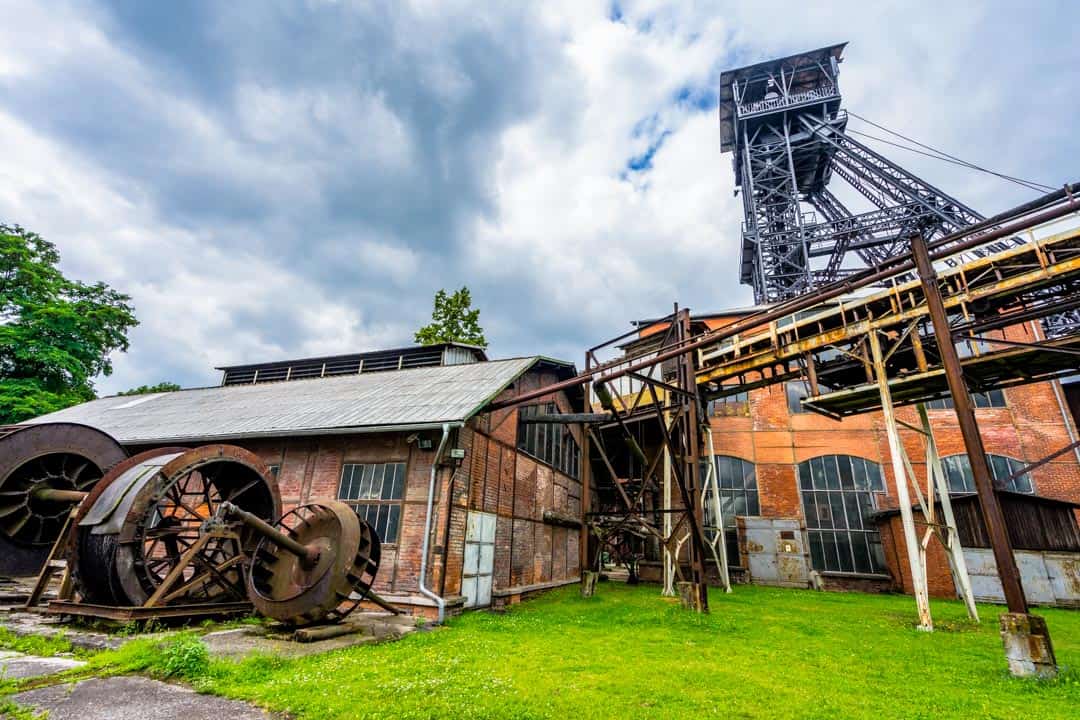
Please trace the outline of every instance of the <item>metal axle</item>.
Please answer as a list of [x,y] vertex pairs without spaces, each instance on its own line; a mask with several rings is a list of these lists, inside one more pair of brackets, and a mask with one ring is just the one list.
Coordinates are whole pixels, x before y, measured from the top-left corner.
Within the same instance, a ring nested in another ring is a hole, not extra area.
[[252,513],[242,510],[231,502],[225,501],[219,506],[222,513],[240,520],[245,525],[279,547],[298,557],[305,566],[311,567],[317,562],[320,554],[317,548],[307,546],[295,540],[287,534],[277,529]]
[[77,503],[82,501],[89,494],[88,492],[73,490],[66,490],[48,487],[43,487],[32,490],[32,494],[35,499],[44,501],[67,502]]

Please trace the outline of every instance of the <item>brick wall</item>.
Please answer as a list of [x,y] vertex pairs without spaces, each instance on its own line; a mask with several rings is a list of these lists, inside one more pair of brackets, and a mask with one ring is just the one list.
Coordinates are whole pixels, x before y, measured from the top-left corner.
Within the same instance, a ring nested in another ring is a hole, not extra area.
[[[753,390],[743,411],[709,418],[716,454],[734,456],[755,463],[762,516],[803,518],[795,464],[818,455],[845,454],[870,459],[881,466],[886,483],[886,493],[874,493],[878,509],[898,508],[890,451],[881,413],[870,413],[837,421],[814,413],[790,414],[783,385]],[[1007,407],[975,410],[987,453],[1008,456],[1028,465],[1069,444],[1071,417],[1062,415],[1051,382],[1005,389]],[[1037,494],[1080,502],[1080,466],[1074,453],[1068,453],[1031,472]],[[941,457],[965,453],[954,410],[929,410],[929,415]],[[883,547],[895,587],[910,592],[910,577],[901,534],[882,533]],[[930,592],[940,597],[956,597],[943,548],[935,541],[930,545]],[[925,489],[925,445],[921,435],[901,428],[901,439],[918,478]],[[897,418],[914,425],[920,425],[915,407],[898,408]],[[1032,340],[1012,327],[1009,334],[1014,340]]]
[[[581,518],[581,483],[516,450],[517,410],[511,409],[481,415],[453,433],[448,446],[466,450],[466,458],[457,465],[443,465],[438,469],[428,577],[430,587],[448,598],[460,594],[467,514],[471,509],[497,514],[494,588],[499,589],[578,578],[578,531],[543,523],[543,511],[551,510]],[[337,497],[343,463],[406,463],[406,475],[398,543],[384,543],[375,591],[390,595],[417,594],[431,463],[440,437],[438,430],[418,433],[432,440],[432,450],[422,450],[406,439],[414,433],[393,433],[244,440],[235,442],[257,454],[268,465],[279,465],[278,480],[285,511],[305,502]],[[512,395],[557,380],[553,373],[529,373],[504,392]],[[555,402],[564,412],[572,410],[564,393],[537,402]],[[578,428],[571,428],[576,437],[580,443]]]
[[[495,591],[505,591],[524,586],[577,579],[579,575],[579,534],[577,530],[545,523],[543,517],[546,510],[582,519],[581,483],[546,464],[517,450],[517,408],[482,415],[476,420],[469,486],[468,509],[497,514],[493,587]],[[512,396],[555,381],[554,373],[533,373],[522,378],[516,387],[508,388],[503,395]],[[537,403],[553,402],[564,412],[573,411],[564,393],[560,393],[538,399]],[[580,444],[581,438],[578,428],[572,426],[570,430]]]

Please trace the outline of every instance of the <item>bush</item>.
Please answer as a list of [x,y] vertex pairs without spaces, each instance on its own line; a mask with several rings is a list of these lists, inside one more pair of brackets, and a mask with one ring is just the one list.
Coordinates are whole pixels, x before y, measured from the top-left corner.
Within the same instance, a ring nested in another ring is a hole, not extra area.
[[174,677],[186,679],[192,679],[205,675],[209,667],[209,654],[206,645],[196,636],[185,633],[172,638],[162,645],[160,655],[153,669],[156,673],[165,677]]

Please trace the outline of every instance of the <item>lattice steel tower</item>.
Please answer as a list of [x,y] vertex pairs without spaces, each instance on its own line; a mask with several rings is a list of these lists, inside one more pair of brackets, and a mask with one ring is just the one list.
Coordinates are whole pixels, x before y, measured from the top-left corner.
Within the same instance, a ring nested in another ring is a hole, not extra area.
[[[743,198],[741,281],[753,287],[756,303],[773,303],[797,296],[859,268],[843,268],[845,259],[857,257],[869,267],[904,250],[911,233],[918,231],[931,240],[983,219],[977,212],[847,135],[847,114],[842,110],[838,76],[845,43],[723,72],[719,103],[722,152],[732,151],[736,184]],[[836,174],[875,208],[854,215],[827,186]],[[1020,241],[1012,240],[989,248],[998,250]]]

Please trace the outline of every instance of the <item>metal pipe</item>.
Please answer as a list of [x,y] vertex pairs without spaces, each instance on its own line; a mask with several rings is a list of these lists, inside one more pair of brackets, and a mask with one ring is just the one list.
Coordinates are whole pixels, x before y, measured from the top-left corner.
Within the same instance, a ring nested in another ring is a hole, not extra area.
[[318,561],[319,553],[317,548],[304,545],[250,512],[241,509],[232,503],[225,500],[219,507],[222,513],[240,520],[245,525],[274,544],[298,557],[308,567],[312,566]]
[[911,240],[911,249],[923,287],[930,318],[937,341],[939,354],[948,384],[972,473],[979,503],[997,566],[1008,608],[1013,613],[1028,614],[1028,608],[1015,558],[1010,543],[1002,510],[992,482],[992,476],[970,396],[948,322],[948,317],[941,294],[937,275],[925,242],[921,236],[917,235]]
[[[914,270],[916,265],[909,257],[899,256],[894,259],[886,260],[871,268],[824,286],[809,294],[784,302],[686,342],[678,344],[665,351],[632,363],[633,358],[623,358],[621,362],[630,364],[599,377],[600,373],[618,363],[611,362],[590,369],[576,377],[539,388],[487,406],[491,410],[509,407],[561,390],[577,387],[591,381],[608,382],[676,357],[684,353],[727,338],[833,299],[897,274]],[[993,240],[1014,235],[1024,230],[1080,210],[1080,199],[1073,193],[1080,193],[1080,183],[1076,183],[951,234],[926,245],[932,260],[948,257],[982,245]],[[1007,226],[994,228],[997,224],[1020,217],[1024,219]],[[1057,204],[1050,209],[1028,216],[1035,210]],[[989,231],[975,235],[985,229]]]
[[87,492],[71,490],[66,490],[48,487],[43,487],[32,490],[32,496],[37,500],[61,502],[70,502],[74,503],[81,502],[88,494]]
[[437,623],[443,624],[445,616],[445,600],[439,595],[426,586],[426,579],[432,520],[432,514],[438,466],[439,461],[449,437],[451,425],[450,423],[442,423],[442,437],[432,460],[426,510],[421,560],[421,565],[419,573],[419,589],[422,594],[435,602],[438,610]]

